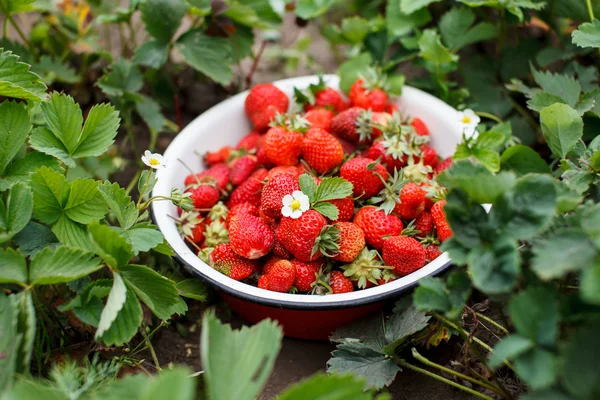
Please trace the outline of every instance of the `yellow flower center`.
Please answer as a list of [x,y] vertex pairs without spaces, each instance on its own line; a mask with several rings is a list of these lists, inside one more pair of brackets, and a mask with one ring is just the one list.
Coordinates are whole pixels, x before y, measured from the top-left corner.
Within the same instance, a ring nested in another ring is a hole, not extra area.
[[470,117],[466,116],[464,116],[462,122],[466,124],[470,123],[471,121]]
[[301,208],[301,204],[300,200],[295,199],[291,202],[290,207],[293,211],[300,210]]
[[160,162],[155,158],[151,158],[149,161],[150,165],[152,166],[156,166],[160,164]]

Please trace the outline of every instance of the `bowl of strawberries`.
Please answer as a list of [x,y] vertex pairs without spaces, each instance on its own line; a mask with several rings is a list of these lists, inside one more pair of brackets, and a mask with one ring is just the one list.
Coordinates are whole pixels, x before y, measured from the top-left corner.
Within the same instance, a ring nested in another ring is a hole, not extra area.
[[378,309],[387,301],[414,287],[422,277],[438,274],[450,266],[449,256],[439,250],[439,244],[452,235],[443,212],[445,190],[436,182],[436,176],[451,164],[451,157],[463,133],[457,122],[457,111],[440,100],[418,89],[406,86],[399,97],[389,96],[380,77],[360,78],[353,84],[347,97],[339,91],[339,78],[335,75],[298,77],[256,86],[215,106],[195,119],[174,139],[164,154],[166,166],[158,171],[153,195],[169,196],[174,187],[188,192],[194,207],[184,212],[169,202],[153,202],[152,209],[154,219],[180,261],[189,271],[212,284],[232,309],[251,323],[269,317],[280,322],[287,336],[314,339],[326,339],[336,328]]

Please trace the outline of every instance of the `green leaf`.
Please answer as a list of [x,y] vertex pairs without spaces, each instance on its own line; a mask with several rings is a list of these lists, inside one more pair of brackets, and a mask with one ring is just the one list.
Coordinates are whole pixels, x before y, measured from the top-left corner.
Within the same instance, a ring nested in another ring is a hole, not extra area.
[[185,13],[187,6],[184,0],[144,0],[140,3],[140,7],[142,18],[147,32],[153,37],[163,42],[168,43],[171,39],[177,30]]
[[372,63],[372,58],[370,53],[365,52],[341,64],[338,69],[337,73],[340,78],[340,88],[343,92],[348,93],[352,84],[358,79],[360,75],[365,73]]
[[146,252],[153,249],[164,241],[164,235],[158,230],[156,226],[148,223],[144,223],[142,224],[138,224],[127,230],[115,229],[120,234],[132,245],[133,252],[136,256],[140,252]]
[[44,166],[62,173],[64,170],[57,159],[49,155],[34,151],[12,162],[6,170],[3,179],[0,178],[0,190],[4,190],[8,188],[13,184],[19,182],[29,182],[31,173]]
[[600,22],[597,18],[592,22],[587,22],[579,25],[578,29],[572,32],[572,43],[580,47],[586,48],[587,47],[600,47]]
[[30,144],[32,148],[46,154],[57,158],[68,166],[72,168],[76,166],[75,160],[70,156],[68,150],[65,148],[63,143],[48,129],[44,127],[36,127],[33,131],[30,137]]
[[472,26],[475,21],[475,14],[469,9],[465,7],[457,7],[452,9],[443,15],[439,23],[439,27],[441,35],[445,43],[452,49],[456,51],[468,45],[479,42],[495,38],[498,33],[496,27],[490,23],[484,22]]
[[70,96],[56,92],[53,92],[50,96],[50,101],[43,103],[41,107],[42,114],[48,127],[57,138],[64,144],[64,147],[70,154],[76,150],[81,129],[83,122],[83,118],[80,107],[75,103],[74,99]]
[[436,311],[443,312],[450,320],[456,320],[460,315],[471,292],[470,282],[468,277],[463,272],[455,271],[449,275],[446,286],[440,278],[427,277],[419,281],[419,285],[414,293],[414,303],[418,310],[423,311]]
[[176,287],[179,295],[185,297],[193,299],[204,302],[207,300],[208,290],[206,284],[202,281],[198,279],[194,278],[190,278],[176,283]]
[[156,175],[152,169],[147,169],[142,171],[138,183],[138,187],[139,197],[143,198],[148,195],[153,189],[157,181]]
[[98,185],[98,189],[100,194],[108,205],[109,209],[115,215],[122,229],[128,229],[132,227],[138,218],[139,214],[135,204],[127,194],[125,190],[117,183],[111,184],[108,180],[103,183]]
[[12,14],[26,12],[31,11],[35,8],[30,4],[35,2],[35,0],[0,0],[0,10],[7,14]]
[[569,335],[568,340],[560,349],[560,353],[563,364],[561,369],[564,385],[570,394],[579,399],[592,399],[597,398],[600,393],[600,371],[597,367],[597,360],[600,355],[597,343],[597,333],[600,328],[598,322],[589,323]]
[[213,312],[206,312],[203,316],[200,352],[205,373],[206,394],[212,400],[251,400],[257,397],[271,372],[281,345],[282,331],[275,322],[267,319],[251,327],[244,326],[239,330],[234,331],[229,325],[222,324],[216,317]]
[[124,305],[126,300],[127,288],[123,280],[119,274],[115,272],[114,275],[113,285],[110,292],[105,306],[102,311],[95,337],[97,341],[111,326]]
[[[385,335],[386,331],[385,326],[385,316],[380,312],[369,316],[361,318],[349,324],[337,329],[330,338],[330,341],[340,343],[352,342],[355,343],[359,342],[363,345],[379,353],[382,353],[382,349],[389,344]],[[398,310],[399,313],[404,310]]]
[[301,381],[290,388],[278,396],[278,400],[304,400],[308,399],[315,400],[344,400],[348,399],[357,400],[368,400],[373,398],[371,394],[363,391],[364,381],[358,379],[350,375],[341,376],[337,375],[328,375],[321,373],[317,373],[308,378]]
[[152,40],[143,44],[136,49],[133,59],[134,63],[156,69],[158,69],[166,63],[169,53],[169,47],[168,42],[164,42],[159,40]]
[[353,16],[342,20],[341,29],[342,34],[349,42],[354,44],[361,43],[369,31],[368,21],[358,16]]
[[564,158],[583,134],[583,122],[579,114],[568,105],[557,103],[541,110],[540,115],[540,122],[543,134],[551,150],[557,157]]
[[522,336],[531,340],[534,342],[543,346],[553,346],[557,340],[558,334],[559,313],[558,302],[558,297],[556,291],[547,287],[541,286],[531,286],[513,297],[509,304],[509,314],[517,332]]
[[600,203],[596,203],[595,205],[586,209],[583,214],[581,220],[581,226],[584,232],[588,235],[590,240],[600,249]]
[[[142,320],[143,314],[141,306],[135,294],[130,289],[125,289],[125,300],[122,307],[118,312],[116,317],[108,329],[102,336],[102,342],[107,346],[124,344],[132,339],[137,333]],[[102,312],[100,320],[102,324],[102,317],[109,302]],[[115,273],[115,280],[118,275]],[[98,336],[98,330],[95,334]],[[110,302],[110,293],[109,300]]]
[[327,371],[330,373],[347,374],[351,373],[366,380],[366,387],[372,387],[378,389],[382,388],[391,384],[396,376],[400,369],[393,360],[382,353],[372,349],[360,343],[352,342],[338,344],[337,349],[332,352],[332,357],[327,364]]
[[230,40],[224,38],[207,36],[201,30],[195,29],[187,32],[177,39],[175,46],[181,53],[187,63],[194,68],[220,84],[226,85],[231,82],[233,75],[231,67],[232,59],[232,45]]
[[409,15],[402,11],[400,1],[389,1],[387,3],[385,16],[387,29],[390,36],[399,37],[409,34],[416,28],[420,27],[431,21],[431,16],[425,7]]
[[150,97],[144,95],[140,95],[140,99],[135,104],[136,110],[148,127],[152,136],[156,135],[164,130],[167,120],[161,111],[160,104]]
[[13,241],[26,256],[31,257],[35,255],[39,251],[47,247],[58,245],[59,243],[57,238],[47,226],[30,221],[25,228],[12,238]]
[[353,184],[342,178],[336,177],[326,178],[319,184],[315,193],[315,202],[325,201],[330,200],[338,199],[342,199],[352,195],[353,188]]
[[12,186],[4,197],[0,191],[0,243],[4,242],[10,239],[27,225],[31,218],[33,209],[33,196],[29,187],[24,183],[20,182]]
[[325,202],[321,202],[323,203],[316,203],[312,208],[327,218],[333,221],[337,220],[339,215],[339,211],[338,207],[333,204]]
[[473,149],[473,157],[489,170],[493,172],[497,172],[500,168],[500,155],[495,151],[490,149],[482,148]]
[[[192,372],[189,368],[181,366],[175,366],[174,368],[163,371],[154,378],[149,384],[141,386],[141,394],[140,399],[155,400],[167,399],[176,400],[193,400],[197,398],[195,394],[197,382],[191,377]],[[121,395],[116,398],[123,398]]]
[[558,367],[555,355],[548,351],[542,348],[534,348],[519,356],[513,363],[515,371],[519,377],[533,389],[540,389],[550,387],[556,380]]
[[22,338],[21,343],[19,344],[16,362],[16,371],[22,374],[26,374],[30,372],[31,359],[34,342],[36,338],[36,315],[33,303],[31,291],[25,291],[9,297],[12,303],[13,310],[18,310],[16,321],[16,328]]
[[95,252],[98,255],[110,266],[117,269],[126,265],[133,256],[132,248],[130,244],[117,232],[106,225],[96,222],[88,226],[88,229],[93,239]]
[[102,267],[99,259],[94,257],[92,253],[78,249],[61,246],[53,249],[47,248],[38,252],[31,260],[29,275],[29,280],[32,285],[45,285],[68,282],[88,275]]
[[111,66],[111,71],[102,76],[98,81],[97,85],[101,88],[101,90],[109,96],[121,97],[126,93],[137,93],[143,86],[143,76],[132,62],[123,58],[118,58]]
[[400,8],[403,13],[407,14],[411,14],[416,11],[426,7],[432,3],[438,2],[441,0],[400,0]]
[[308,20],[319,16],[324,14],[331,6],[339,0],[299,0],[296,5],[295,11],[297,16],[303,19]]
[[541,279],[548,280],[561,277],[572,271],[580,270],[591,265],[596,257],[596,251],[593,245],[585,234],[581,231],[573,229],[566,229],[555,234],[549,238],[544,240],[540,240],[533,249],[534,257],[531,268]]
[[48,98],[45,92],[47,88],[40,80],[38,75],[30,71],[30,65],[18,61],[19,57],[15,55],[10,51],[4,51],[0,50],[0,96],[16,98],[37,101],[44,101]]
[[391,317],[385,322],[385,339],[389,344],[382,348],[383,352],[390,356],[394,355],[399,347],[412,335],[424,329],[428,324],[430,317],[426,315],[422,312],[414,305],[409,297],[405,297],[396,303]]
[[5,101],[0,104],[0,176],[4,174],[6,168],[17,154],[24,143],[28,135],[32,128],[27,111],[22,104],[10,101]]
[[78,179],[70,183],[70,187],[69,194],[64,210],[65,215],[70,219],[81,224],[89,224],[103,218],[107,211],[106,203],[100,194],[97,187],[98,183],[91,179]]
[[47,167],[42,167],[33,173],[31,177],[31,187],[33,191],[34,201],[34,215],[41,222],[49,224],[55,223],[59,219],[62,214],[63,204],[65,204],[69,193],[69,185],[62,174]]
[[589,266],[583,270],[581,277],[580,284],[580,293],[582,300],[586,302],[591,304],[600,305],[600,264],[596,263],[597,264],[593,266]]
[[85,225],[75,222],[63,215],[59,219],[52,228],[52,232],[54,233],[61,243],[65,245],[82,249],[89,251],[94,251],[94,245],[92,241],[87,228]]
[[541,87],[543,91],[547,92],[564,100],[565,103],[574,108],[578,100],[581,92],[581,86],[578,81],[573,78],[572,76],[559,74],[555,74],[549,71],[539,71],[532,67],[531,68],[532,73],[536,82]]
[[110,104],[97,104],[92,107],[88,114],[75,151],[72,153],[73,157],[80,158],[86,157],[99,156],[106,152],[113,143],[119,127],[120,122],[119,113]]
[[6,248],[5,250],[0,249],[0,283],[19,283],[26,284],[28,281],[28,276],[26,260],[22,253],[11,248]]
[[3,292],[0,295],[0,352],[3,356],[0,360],[0,389],[2,393],[6,393],[8,388],[13,384],[13,380],[16,370],[17,365],[18,349],[22,340],[22,335],[17,331],[16,326],[17,310],[13,307],[11,298]]
[[433,29],[426,29],[423,33],[418,43],[420,51],[419,56],[426,60],[438,65],[443,63],[454,62],[458,60],[458,56],[450,52],[449,49],[442,45],[439,34]]
[[32,66],[32,71],[42,76],[43,81],[48,85],[50,85],[56,81],[59,82],[72,84],[80,82],[81,78],[77,73],[76,70],[69,65],[62,62],[59,58],[46,55],[42,55],[37,63]]
[[514,172],[520,175],[531,173],[549,174],[551,171],[548,165],[536,151],[527,146],[518,144],[507,148],[502,154],[501,161],[502,169],[512,170]]
[[534,342],[529,339],[517,334],[511,334],[503,339],[494,346],[494,351],[491,355],[489,362],[490,367],[495,368],[499,367],[505,362],[513,359],[534,347]]
[[564,100],[560,97],[550,93],[542,91],[537,91],[530,100],[527,101],[528,108],[539,113],[544,108],[556,103],[561,103],[566,104]]
[[314,178],[310,175],[305,173],[300,176],[299,179],[300,190],[307,196],[308,196],[311,203],[315,203],[315,196],[317,189],[317,185]]
[[74,314],[83,322],[94,327],[98,327],[101,315],[104,305],[100,300],[109,295],[113,282],[109,279],[103,279],[91,282],[85,287],[79,295],[74,298],[68,303],[58,307],[59,311],[64,312],[71,310],[73,310]]
[[517,283],[520,272],[520,264],[519,256],[516,244],[508,239],[504,240],[498,239],[490,246],[484,247],[482,246],[472,249],[468,256],[469,273],[471,275],[473,286],[486,294],[491,295],[506,293],[510,291]]
[[506,136],[502,132],[498,132],[491,130],[484,132],[480,133],[476,139],[474,144],[475,148],[482,149],[499,150],[506,141]]
[[119,268],[119,272],[127,284],[136,294],[152,311],[156,315],[163,320],[168,320],[174,312],[174,308],[178,305],[179,299],[178,292],[174,282],[159,274],[153,270],[144,266],[130,265]]

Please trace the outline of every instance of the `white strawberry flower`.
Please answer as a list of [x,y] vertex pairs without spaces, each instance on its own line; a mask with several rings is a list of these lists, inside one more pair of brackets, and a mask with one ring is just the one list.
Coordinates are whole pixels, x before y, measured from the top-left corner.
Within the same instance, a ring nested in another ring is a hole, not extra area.
[[309,197],[301,191],[297,190],[290,195],[284,196],[282,200],[283,206],[281,211],[283,216],[288,217],[295,219],[299,218],[302,214],[302,213],[310,209],[310,204]]
[[462,129],[465,135],[470,136],[474,133],[480,121],[480,116],[476,115],[474,111],[470,109],[466,109],[463,111],[458,113],[457,117],[459,125]]
[[166,168],[166,160],[161,154],[155,153],[151,153],[150,150],[146,150],[141,158],[144,164],[154,169]]

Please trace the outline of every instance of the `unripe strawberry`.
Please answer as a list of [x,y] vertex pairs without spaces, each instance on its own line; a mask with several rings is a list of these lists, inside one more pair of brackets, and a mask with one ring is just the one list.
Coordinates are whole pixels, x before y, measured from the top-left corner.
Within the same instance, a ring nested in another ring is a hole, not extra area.
[[426,259],[426,255],[425,250],[417,240],[407,236],[394,236],[389,238],[384,242],[382,256],[386,265],[394,266],[394,274],[401,276],[407,275],[419,269],[425,265]]
[[240,256],[251,259],[257,259],[269,253],[273,247],[274,243],[274,236],[272,231],[267,224],[258,217],[247,214],[243,214],[230,221],[229,230],[229,236],[232,249]]

